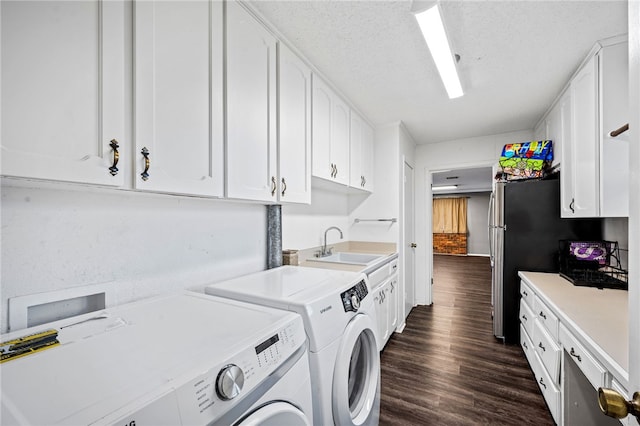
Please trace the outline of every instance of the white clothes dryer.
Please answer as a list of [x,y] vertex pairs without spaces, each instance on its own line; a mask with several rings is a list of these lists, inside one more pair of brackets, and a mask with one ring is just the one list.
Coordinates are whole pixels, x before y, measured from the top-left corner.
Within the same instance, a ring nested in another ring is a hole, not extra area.
[[[50,348],[7,360],[2,363],[1,412],[2,424],[158,426],[163,425],[309,425],[312,421],[312,402],[306,340],[302,318],[293,313],[190,292],[183,292],[110,308],[97,314],[87,314],[3,335],[2,342],[13,342],[20,337],[52,330],[57,333],[57,339]],[[11,343],[1,345],[3,357],[20,348]]]
[[284,266],[206,286],[206,293],[296,312],[302,315],[308,339],[313,395],[313,423],[318,426],[337,425],[377,425],[379,420],[380,364],[376,338],[376,322],[373,298],[369,292],[365,275],[359,273],[293,266]]

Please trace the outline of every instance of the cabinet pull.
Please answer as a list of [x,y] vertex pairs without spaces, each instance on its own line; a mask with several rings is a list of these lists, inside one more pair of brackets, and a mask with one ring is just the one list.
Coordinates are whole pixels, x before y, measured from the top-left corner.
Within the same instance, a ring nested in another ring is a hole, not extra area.
[[337,178],[338,171],[337,166],[338,165],[334,165],[334,168],[335,172],[333,177],[336,178]]
[[575,353],[575,351],[573,347],[571,347],[570,354],[570,355],[574,357],[579,361],[577,362],[581,362],[581,357],[580,355]]
[[149,151],[146,147],[142,147],[141,153],[144,157],[145,161],[145,167],[142,173],[141,172],[141,177],[143,181],[147,181],[148,180],[150,175],[149,175],[148,171],[150,167],[150,164]]
[[575,214],[574,203],[575,205],[575,200],[573,197],[569,207],[573,214],[574,212]]
[[364,185],[364,176],[361,176],[361,187],[364,187],[365,183]]
[[119,170],[116,166],[117,166],[119,159],[119,150],[118,152],[119,145],[117,141],[118,140],[112,139],[110,142],[110,147],[112,148],[113,152],[113,158],[112,165],[109,169],[110,173],[112,176],[116,176]]
[[528,320],[526,316],[526,314],[525,316],[523,313],[522,318],[524,321],[528,321]]
[[282,183],[283,187],[281,195],[282,195],[284,198],[285,194],[287,187],[286,183],[284,178],[282,178]]
[[527,344],[526,341],[523,341],[522,344],[524,348],[528,350],[529,349]]
[[616,137],[622,133],[626,132],[629,128],[629,123],[626,124],[619,128],[610,132],[610,136],[612,137]]
[[337,172],[335,164],[331,163],[331,172],[330,176],[331,178],[335,178]]
[[546,352],[546,348],[543,346],[542,342],[539,342],[538,348],[539,347],[544,351],[542,352]]
[[524,290],[522,292],[525,297],[528,297],[528,293]]
[[547,389],[547,385],[543,382],[543,378],[541,377],[539,381],[540,385],[544,386],[545,391]]
[[272,183],[272,187],[271,194],[273,196],[275,196],[276,191],[277,187],[276,179],[273,175],[271,179]]
[[541,315],[539,316],[546,320],[547,318],[543,311],[540,311],[539,315]]

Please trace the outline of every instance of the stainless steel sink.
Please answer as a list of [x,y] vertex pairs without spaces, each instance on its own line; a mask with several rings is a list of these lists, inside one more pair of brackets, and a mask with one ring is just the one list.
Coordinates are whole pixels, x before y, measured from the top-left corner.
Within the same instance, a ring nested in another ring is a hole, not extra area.
[[384,257],[384,255],[374,254],[357,253],[349,252],[337,252],[328,256],[317,258],[311,258],[307,259],[308,261],[327,262],[349,264],[363,265],[367,265],[371,264]]

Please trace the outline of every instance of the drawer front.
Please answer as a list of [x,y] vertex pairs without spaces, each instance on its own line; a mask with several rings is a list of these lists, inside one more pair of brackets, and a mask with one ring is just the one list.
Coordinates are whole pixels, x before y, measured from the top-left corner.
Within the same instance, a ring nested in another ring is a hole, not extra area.
[[598,362],[592,356],[563,325],[560,325],[560,342],[571,359],[576,363],[595,389],[606,385],[606,369]]
[[393,259],[389,264],[389,275],[393,275],[393,274],[398,272],[398,259]]
[[521,299],[520,304],[520,311],[519,315],[520,321],[522,325],[526,330],[529,336],[533,336],[533,328],[535,320],[535,316],[533,312],[529,306],[524,299]]
[[551,335],[555,341],[558,341],[558,331],[559,323],[558,319],[544,303],[539,297],[535,297],[533,308],[535,313],[540,321],[544,325]]
[[529,334],[521,323],[520,330],[520,336],[521,346],[530,365],[535,361],[535,350]]
[[544,326],[536,319],[534,327],[534,332],[532,338],[535,350],[547,371],[551,379],[554,383],[559,384],[559,377],[561,357],[561,348],[549,334]]
[[560,425],[561,395],[559,387],[552,381],[538,356],[535,352],[533,355],[536,361],[531,364],[536,380],[556,424]]
[[527,284],[523,281],[521,281],[520,288],[520,292],[522,299],[524,299],[529,306],[532,307],[534,306],[534,294],[535,294]]

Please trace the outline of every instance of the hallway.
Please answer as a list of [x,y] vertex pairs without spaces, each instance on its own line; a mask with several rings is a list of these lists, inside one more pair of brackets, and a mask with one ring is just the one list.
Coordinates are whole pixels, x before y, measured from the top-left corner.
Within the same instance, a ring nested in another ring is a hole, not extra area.
[[504,345],[493,336],[491,313],[491,275],[488,257],[478,257],[435,255],[434,263],[433,305],[415,307],[409,315],[404,333],[393,335],[381,355],[381,406],[380,425],[472,425],[479,424],[502,425],[554,425],[553,421],[522,351],[518,345]]

